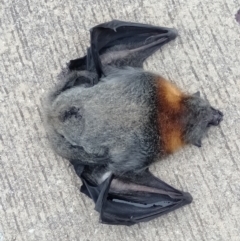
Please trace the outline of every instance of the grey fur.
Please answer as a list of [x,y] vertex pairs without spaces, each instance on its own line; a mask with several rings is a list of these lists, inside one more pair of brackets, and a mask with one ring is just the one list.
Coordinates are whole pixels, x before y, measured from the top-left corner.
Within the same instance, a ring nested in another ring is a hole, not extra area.
[[[106,77],[102,78],[98,85],[88,88],[82,86],[78,86],[66,90],[59,95],[50,94],[57,97],[48,105],[47,118],[46,123],[51,137],[53,147],[58,153],[68,159],[78,159],[86,163],[96,163],[101,164],[98,159],[105,159],[109,166],[109,169],[114,172],[121,172],[130,171],[134,169],[141,169],[146,160],[146,156],[152,156],[156,155],[156,148],[153,144],[158,136],[155,130],[155,126],[151,126],[150,117],[154,114],[155,108],[155,88],[154,84],[155,75],[139,69],[128,67],[121,69],[111,68],[105,71],[109,74]],[[67,118],[65,114],[73,109],[77,112]],[[69,81],[76,77],[76,75],[71,74]]]
[[[156,144],[162,139],[158,133],[156,123],[153,119],[156,113],[156,105],[155,100],[156,92],[155,81],[158,75],[136,68],[128,67],[120,68],[109,67],[105,69],[107,76],[102,78],[99,84],[87,89],[85,85],[77,85],[62,92],[56,91],[51,94],[50,102],[47,109],[46,122],[52,145],[56,152],[62,156],[70,160],[78,160],[82,163],[89,164],[106,165],[107,169],[118,175],[134,170],[135,172],[140,171],[156,160],[156,158],[161,158],[161,148]],[[208,102],[202,99],[197,95],[193,95],[187,99],[185,105],[187,110],[186,114],[183,118],[186,126],[184,138],[186,142],[198,145],[217,111],[210,106]],[[73,81],[82,76],[80,73],[70,73],[68,83]]]
[[[91,173],[97,173],[101,176],[110,171],[118,176],[129,173],[138,174],[156,160],[163,157],[161,142],[161,135],[157,124],[156,81],[160,76],[146,71],[141,68],[143,61],[160,47],[165,39],[159,39],[158,35],[151,37],[147,35],[146,39],[141,38],[139,42],[135,43],[130,41],[124,44],[116,42],[116,45],[104,50],[99,57],[102,63],[104,76],[100,79],[99,83],[91,87],[91,83],[95,83],[97,76],[93,62],[76,67],[78,60],[74,62],[74,66],[80,70],[69,73],[66,82],[51,92],[45,105],[46,121],[46,127],[52,147],[60,155],[72,161],[81,163],[89,166],[89,175],[92,179]],[[200,146],[202,137],[210,125],[218,125],[222,118],[222,113],[212,108],[208,102],[200,98],[198,93],[186,99],[184,103],[186,111],[179,119],[185,124],[184,140],[189,143]],[[97,174],[95,182],[101,178]],[[85,62],[83,57],[80,62]]]

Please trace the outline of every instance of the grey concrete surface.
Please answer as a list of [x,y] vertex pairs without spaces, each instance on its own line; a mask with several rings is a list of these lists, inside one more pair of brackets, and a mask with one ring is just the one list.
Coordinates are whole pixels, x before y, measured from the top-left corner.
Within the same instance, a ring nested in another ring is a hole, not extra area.
[[[68,241],[148,240],[165,241],[205,240],[240,241],[240,92],[240,25],[235,19],[235,15],[240,7],[240,3],[235,0],[193,0],[189,1],[177,0],[140,0],[101,0],[97,1],[91,0],[0,0],[0,161],[0,241]],[[91,200],[79,193],[80,182],[67,162],[53,153],[49,147],[46,134],[42,124],[42,101],[45,95],[58,81],[57,76],[68,60],[82,56],[89,41],[88,29],[95,25],[113,19],[117,19],[147,23],[177,28],[180,36],[149,59],[145,65],[146,69],[156,71],[174,82],[183,89],[191,93],[198,90],[226,114],[220,127],[212,128],[200,149],[193,147],[188,147],[164,161],[158,163],[151,168],[156,175],[177,188],[191,193],[194,199],[192,204],[148,223],[127,227],[102,225],[98,223],[98,215]]]

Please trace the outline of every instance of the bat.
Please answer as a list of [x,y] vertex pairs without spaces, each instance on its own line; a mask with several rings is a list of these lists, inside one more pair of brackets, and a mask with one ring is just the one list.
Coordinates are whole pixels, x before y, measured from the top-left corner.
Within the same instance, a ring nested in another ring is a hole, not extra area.
[[175,29],[114,20],[94,27],[90,30],[90,45],[85,56],[70,61],[68,65],[69,72],[64,83],[60,83],[49,95],[44,106],[46,119],[45,125],[53,150],[64,158],[68,159],[83,183],[80,191],[90,197],[95,203],[95,208],[100,214],[100,222],[108,224],[123,225],[130,225],[151,220],[164,214],[190,203],[193,199],[189,193],[180,191],[174,188],[152,175],[148,168],[153,163],[160,160],[188,144],[200,147],[202,139],[210,127],[219,125],[223,118],[223,113],[211,106],[209,102],[201,97],[199,92],[193,94],[189,94],[182,91],[174,84],[157,74],[143,69],[143,64],[146,59],[168,42],[176,38],[177,33]]

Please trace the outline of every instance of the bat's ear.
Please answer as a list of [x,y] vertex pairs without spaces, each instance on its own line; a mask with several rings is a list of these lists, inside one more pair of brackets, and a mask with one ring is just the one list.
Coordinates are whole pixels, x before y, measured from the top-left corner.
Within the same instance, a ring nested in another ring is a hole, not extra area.
[[193,96],[200,97],[200,91],[197,91],[197,92],[193,94]]

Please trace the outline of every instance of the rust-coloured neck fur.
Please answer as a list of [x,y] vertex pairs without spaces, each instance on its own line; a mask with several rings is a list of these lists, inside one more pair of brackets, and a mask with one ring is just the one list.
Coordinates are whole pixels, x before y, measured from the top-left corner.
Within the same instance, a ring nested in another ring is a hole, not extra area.
[[184,113],[183,98],[184,100],[185,95],[173,84],[160,77],[157,81],[157,99],[158,119],[158,123],[159,133],[161,137],[161,149],[164,154],[168,154],[172,153],[184,145],[183,134],[184,128],[181,120]]

